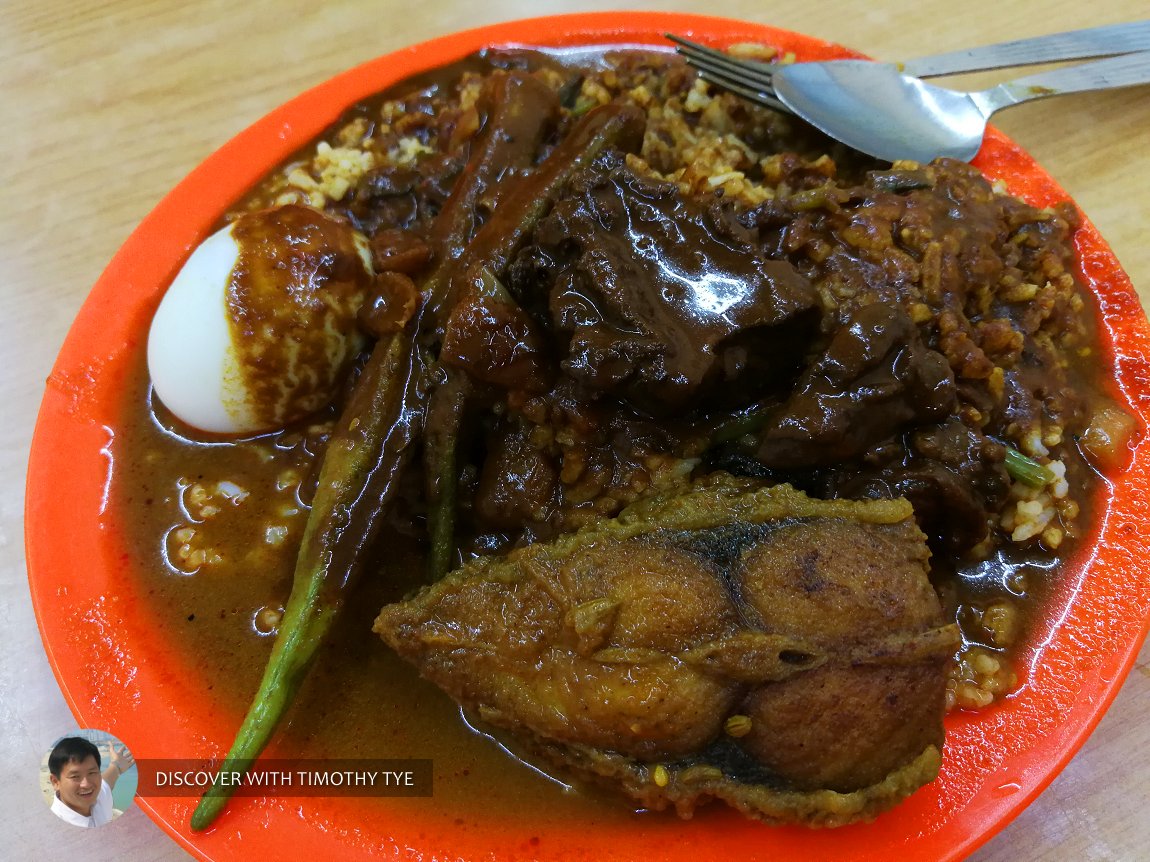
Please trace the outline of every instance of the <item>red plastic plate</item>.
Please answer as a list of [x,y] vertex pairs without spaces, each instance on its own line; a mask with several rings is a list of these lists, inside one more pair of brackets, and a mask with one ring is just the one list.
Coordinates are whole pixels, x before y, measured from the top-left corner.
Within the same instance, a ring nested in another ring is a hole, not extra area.
[[[191,757],[227,743],[239,717],[221,713],[198,687],[187,682],[190,660],[151,618],[107,500],[120,392],[161,294],[188,253],[247,188],[336,119],[345,107],[407,76],[441,65],[491,45],[658,44],[669,31],[718,45],[750,40],[771,44],[809,60],[855,55],[842,47],[756,24],[690,15],[651,13],[604,13],[518,21],[455,34],[399,51],[346,72],[287,103],[226,144],[175,188],[131,235],[94,288],[75,321],[48,382],[32,449],[27,494],[27,552],[32,594],[46,650],[62,689],[81,726],[103,728],[128,741],[137,758]],[[959,859],[994,834],[1045,787],[1079,748],[1115,695],[1141,643],[1150,617],[1150,578],[1146,577],[1147,537],[1134,526],[1150,522],[1150,445],[1142,438],[1128,470],[1111,481],[1098,505],[1099,531],[1075,562],[1049,613],[1045,635],[1032,651],[1020,690],[995,710],[950,716],[944,766],[940,779],[873,823],[834,830],[771,828],[718,809],[687,822],[665,815],[592,828],[578,822],[541,830],[514,817],[448,826],[408,803],[401,811],[336,799],[246,800],[204,835],[191,833],[187,825],[194,799],[139,800],[141,807],[177,841],[202,859],[303,858],[518,859],[812,860]],[[1129,281],[1096,230],[1087,222],[1077,234],[1082,278],[1099,300],[1105,342],[1115,367],[1115,392],[1141,414],[1150,396],[1150,329]],[[1019,147],[992,130],[976,163],[987,175],[1004,180],[1012,192],[1041,207],[1068,197]]]

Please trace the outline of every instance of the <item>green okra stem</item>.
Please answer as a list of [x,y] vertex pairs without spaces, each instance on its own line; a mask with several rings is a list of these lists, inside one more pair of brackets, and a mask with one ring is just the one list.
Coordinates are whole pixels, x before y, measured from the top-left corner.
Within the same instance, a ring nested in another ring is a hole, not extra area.
[[[396,494],[399,476],[409,457],[413,442],[423,431],[429,382],[422,342],[438,325],[433,310],[442,306],[449,284],[453,250],[465,247],[477,224],[476,207],[517,157],[524,144],[508,147],[508,135],[534,129],[537,141],[547,116],[539,117],[540,100],[555,98],[545,86],[528,76],[513,73],[492,78],[489,116],[476,147],[434,229],[432,241],[441,262],[424,283],[422,305],[403,331],[384,336],[376,343],[323,456],[318,485],[296,563],[292,589],[269,661],[254,699],[220,770],[245,771],[267,744],[286,713],[344,601],[365,550],[376,537],[384,513]],[[204,796],[191,816],[192,829],[203,830],[215,820],[234,791],[234,786],[217,783]]]
[[[244,771],[267,744],[285,714],[344,601],[362,549],[369,545],[378,531],[380,515],[394,498],[400,473],[422,424],[423,399],[419,391],[424,373],[421,352],[413,341],[417,326],[409,325],[408,329],[382,338],[376,345],[353,392],[352,398],[329,442],[320,471],[318,485],[296,563],[293,585],[275,643],[256,696],[219,771]],[[217,783],[206,792],[191,817],[191,827],[198,831],[213,823],[235,789],[233,785]]]
[[[507,195],[452,268],[450,275],[452,282],[443,304],[435,310],[447,323],[460,289],[455,282],[481,269],[497,280],[540,220],[550,209],[574,177],[607,148],[617,146],[627,151],[637,148],[641,142],[645,121],[642,111],[632,106],[611,104],[597,108],[585,115],[536,172],[525,178]],[[464,395],[450,399],[451,409],[442,408],[443,426],[435,417],[435,429],[429,432],[426,462],[429,466],[429,484],[432,506],[429,512],[429,530],[432,537],[431,572],[436,578],[446,573],[455,554],[454,532],[456,488],[458,482],[456,453],[464,409],[467,387],[460,387]],[[449,373],[458,378],[466,378],[466,371],[454,369]],[[505,301],[514,302],[508,293]]]
[[711,445],[730,442],[749,434],[757,434],[765,427],[770,417],[770,410],[762,406],[756,406],[727,418],[718,424],[711,433],[710,440]]
[[457,448],[466,402],[472,389],[467,373],[455,368],[447,372],[449,379],[432,394],[429,408],[425,446],[426,455],[425,460],[429,481],[429,509],[428,516],[430,539],[428,566],[429,577],[434,580],[440,578],[454,567],[456,543],[454,538],[455,516],[458,482]]

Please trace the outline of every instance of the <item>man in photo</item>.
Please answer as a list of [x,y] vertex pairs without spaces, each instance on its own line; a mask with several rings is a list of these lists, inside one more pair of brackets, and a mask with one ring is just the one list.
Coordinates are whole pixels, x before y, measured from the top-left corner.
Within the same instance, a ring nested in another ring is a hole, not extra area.
[[65,737],[56,744],[49,757],[50,782],[55,795],[51,809],[61,820],[80,827],[95,827],[104,825],[113,818],[112,789],[119,777],[131,767],[133,760],[126,748],[118,752],[115,745],[110,746],[110,764],[101,772],[101,755],[96,745],[82,737]]

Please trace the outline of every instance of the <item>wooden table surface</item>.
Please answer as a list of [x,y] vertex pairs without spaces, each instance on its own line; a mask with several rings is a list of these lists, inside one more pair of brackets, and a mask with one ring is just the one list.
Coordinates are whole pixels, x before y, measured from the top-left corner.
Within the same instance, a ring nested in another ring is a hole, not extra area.
[[[32,617],[22,553],[23,476],[34,417],[53,358],[77,309],[106,262],[149,209],[198,162],[245,126],[300,91],[372,56],[454,30],[533,14],[612,9],[612,3],[547,0],[536,2],[439,0],[421,3],[287,0],[237,3],[226,0],[10,0],[0,7],[0,107],[7,158],[5,204],[0,210],[0,365],[4,387],[0,396],[0,612],[7,641],[0,667],[0,714],[8,753],[0,802],[7,826],[2,857],[39,860],[70,852],[86,860],[162,860],[187,857],[137,809],[92,836],[56,823],[39,797],[34,779],[40,758],[52,741],[73,726],[50,672]],[[1112,708],[1078,756],[1033,805],[973,857],[982,861],[1150,859],[1150,819],[1143,808],[1150,784],[1150,652],[1145,649]],[[1025,145],[1073,196],[1106,236],[1146,301],[1150,296],[1150,203],[1150,88],[1042,101],[999,115],[997,125]],[[754,20],[821,36],[891,60],[1011,38],[1133,19],[1146,14],[1145,0],[1050,0],[1040,3],[934,0],[903,4],[841,0],[795,3],[730,0],[696,2],[628,3],[631,8],[691,11]]]

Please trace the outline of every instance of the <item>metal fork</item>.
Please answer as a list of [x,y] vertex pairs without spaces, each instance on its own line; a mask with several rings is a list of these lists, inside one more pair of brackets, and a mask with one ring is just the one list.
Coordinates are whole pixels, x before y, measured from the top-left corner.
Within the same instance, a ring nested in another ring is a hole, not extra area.
[[782,112],[790,113],[789,109],[775,97],[773,85],[774,64],[733,57],[726,53],[685,39],[673,34],[665,34],[667,38],[678,45],[675,51],[686,58],[688,64],[696,68],[702,79],[751,101]]
[[[1108,56],[1150,49],[1150,20],[1110,25],[1011,41],[914,59],[897,65],[902,74],[923,78],[1050,62]],[[783,112],[791,112],[776,96],[772,78],[776,64],[740,59],[672,34],[665,35],[679,46],[676,50],[687,58],[688,63],[698,69],[703,79],[752,101]]]

